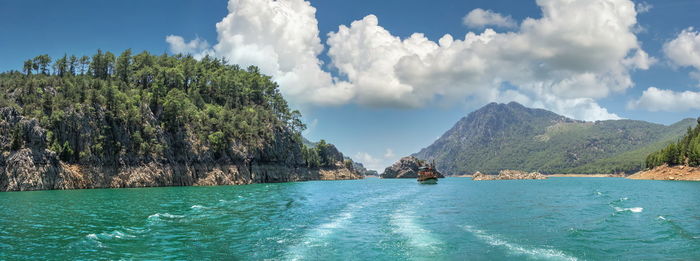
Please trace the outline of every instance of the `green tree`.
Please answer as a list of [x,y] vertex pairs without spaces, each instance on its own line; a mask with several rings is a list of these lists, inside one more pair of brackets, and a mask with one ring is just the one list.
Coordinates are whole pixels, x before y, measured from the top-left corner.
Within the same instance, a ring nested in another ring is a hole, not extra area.
[[131,76],[132,71],[131,73],[132,67],[131,69],[132,57],[132,53],[131,49],[128,49],[123,52],[122,53],[117,60],[116,67],[116,74],[119,79],[126,83],[128,83]]
[[49,70],[51,62],[52,61],[50,56],[45,54],[44,55],[40,55],[34,58],[35,69],[38,69],[37,73],[41,73],[45,75],[49,75]]

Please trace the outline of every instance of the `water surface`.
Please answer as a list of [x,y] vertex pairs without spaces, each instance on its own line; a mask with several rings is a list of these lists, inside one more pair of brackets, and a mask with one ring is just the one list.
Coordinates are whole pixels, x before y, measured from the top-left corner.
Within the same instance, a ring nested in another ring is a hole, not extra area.
[[312,182],[221,187],[189,187],[0,193],[0,259],[32,260],[41,259],[125,259],[330,260],[611,260],[700,259],[700,183],[684,182],[642,181],[608,178],[554,178],[538,181],[492,181],[476,182],[461,178],[448,178],[435,185],[419,185],[413,180],[377,180]]

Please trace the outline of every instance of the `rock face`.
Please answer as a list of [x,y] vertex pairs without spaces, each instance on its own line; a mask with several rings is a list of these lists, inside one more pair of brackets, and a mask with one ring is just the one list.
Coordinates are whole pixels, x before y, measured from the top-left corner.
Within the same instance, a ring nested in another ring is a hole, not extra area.
[[[402,158],[391,166],[385,169],[384,173],[379,176],[382,178],[418,178],[418,172],[420,167],[426,165],[426,163],[412,156]],[[439,178],[444,178],[444,176],[438,172]]]
[[[256,151],[250,151],[244,146],[232,148],[232,153],[224,155],[217,155],[201,148],[199,144],[188,139],[186,131],[175,135],[185,135],[179,139],[156,128],[158,139],[166,143],[173,140],[179,140],[177,144],[171,142],[167,148],[158,154],[142,155],[115,153],[107,157],[69,157],[80,158],[69,163],[62,161],[57,153],[50,149],[47,141],[48,131],[40,126],[38,120],[25,118],[13,107],[0,108],[0,191],[15,191],[102,188],[129,188],[138,187],[234,185],[315,180],[360,179],[362,175],[344,163],[342,154],[334,146],[330,146],[325,152],[339,159],[333,166],[318,168],[308,168],[301,154],[299,143],[293,136],[283,130],[276,131],[276,137]],[[94,135],[94,125],[103,121],[100,117],[90,116],[75,111],[66,113],[65,128],[60,128],[61,132],[49,134],[76,137],[68,144],[73,148],[87,146],[90,135]],[[113,138],[125,147],[131,142],[127,135]]]
[[536,172],[526,173],[528,172],[509,170],[501,170],[498,175],[487,175],[477,172],[473,174],[472,179],[477,181],[486,180],[521,180],[532,179],[534,180],[547,179],[547,177],[540,173]]

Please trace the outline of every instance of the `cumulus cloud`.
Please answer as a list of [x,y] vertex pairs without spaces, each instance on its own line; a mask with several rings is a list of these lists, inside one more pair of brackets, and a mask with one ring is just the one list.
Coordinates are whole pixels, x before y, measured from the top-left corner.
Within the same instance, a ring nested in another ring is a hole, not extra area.
[[[469,31],[462,40],[446,34],[436,43],[418,33],[401,40],[379,25],[377,17],[370,15],[328,35],[329,55],[335,67],[354,84],[357,103],[378,106],[421,107],[434,101],[447,102],[472,98],[482,101],[503,101],[503,96],[521,100],[527,105],[538,105],[578,119],[609,119],[618,117],[598,105],[595,100],[634,86],[629,73],[633,69],[647,69],[655,60],[642,50],[632,29],[636,23],[635,3],[627,0],[575,0],[569,1],[539,0],[544,15],[540,19],[529,18],[523,21],[518,32],[498,33],[490,29],[478,34]],[[504,85],[517,86],[514,90],[502,91]]]
[[669,59],[673,65],[681,67],[693,67],[696,71],[691,73],[691,77],[700,80],[700,54],[700,33],[696,31],[693,27],[689,27],[681,32],[676,38],[664,44],[663,50],[665,54]]
[[[595,120],[619,118],[597,104],[596,100],[625,90],[633,86],[629,71],[647,69],[655,60],[642,50],[635,34],[637,8],[631,0],[537,0],[542,12],[541,18],[527,18],[517,27],[511,18],[478,8],[464,18],[469,25],[494,25],[518,28],[513,32],[499,33],[489,28],[479,33],[469,32],[461,38],[446,34],[435,43],[419,32],[403,39],[380,26],[378,17],[370,15],[328,34],[327,51],[332,66],[345,80],[339,80],[323,69],[318,56],[323,53],[314,7],[304,0],[229,0],[229,14],[217,25],[218,43],[208,50],[236,64],[260,66],[262,72],[271,75],[278,82],[285,97],[298,104],[333,105],[352,103],[374,107],[414,108],[439,104],[466,103],[484,104],[488,102],[514,100],[530,106],[537,106],[579,119]],[[196,50],[200,44],[187,43],[180,38],[170,38],[172,50]]]
[[[320,68],[322,64],[318,57],[324,49],[319,37],[318,23],[315,16],[317,10],[304,0],[283,0],[279,1],[263,0],[230,0],[228,4],[229,14],[217,24],[218,42],[211,51],[217,56],[225,58],[232,63],[246,66],[255,65],[264,73],[272,76],[279,83],[281,90],[286,97],[297,103],[310,103],[324,105],[346,104],[353,96],[353,90],[348,83],[338,81]],[[180,48],[184,46],[198,46],[197,39],[185,44],[181,37],[169,36],[168,40],[174,53],[180,50],[188,51],[192,48]]]
[[633,109],[643,109],[654,112],[659,111],[668,111],[672,112],[687,111],[693,109],[700,109],[700,92],[687,91],[681,92],[675,92],[671,90],[664,90],[653,87],[651,87],[645,90],[639,100],[628,102],[628,108]]
[[498,13],[494,12],[490,10],[485,10],[478,8],[468,13],[463,19],[464,25],[474,28],[482,28],[488,26],[494,26],[506,28],[513,28],[517,27],[517,23],[509,16],[504,16]]

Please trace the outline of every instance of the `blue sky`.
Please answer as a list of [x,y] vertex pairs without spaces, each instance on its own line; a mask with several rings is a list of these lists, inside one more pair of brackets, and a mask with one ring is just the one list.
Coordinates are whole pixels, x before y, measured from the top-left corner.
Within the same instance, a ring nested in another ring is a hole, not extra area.
[[[534,1],[465,1],[457,0],[411,1],[402,0],[368,1],[312,0],[309,4],[316,9],[315,15],[298,16],[318,23],[317,30],[306,30],[311,24],[277,25],[286,31],[305,36],[301,42],[314,45],[314,34],[323,49],[315,57],[324,64],[314,73],[324,73],[337,78],[332,84],[340,86],[341,81],[351,84],[352,98],[341,92],[306,100],[316,89],[303,87],[321,85],[325,82],[292,82],[280,80],[286,96],[298,108],[302,110],[309,129],[305,134],[312,140],[325,139],[335,144],[346,154],[377,168],[384,167],[400,157],[413,153],[428,145],[463,116],[492,100],[504,102],[516,96],[503,95],[484,98],[489,87],[472,87],[481,91],[467,94],[458,89],[484,84],[477,81],[458,88],[444,87],[447,94],[412,84],[414,90],[424,88],[425,96],[400,96],[387,88],[385,95],[372,96],[372,85],[362,86],[363,77],[350,77],[348,72],[359,71],[361,64],[342,55],[354,49],[364,53],[363,46],[340,45],[361,37],[362,29],[380,29],[403,40],[415,33],[423,33],[426,39],[437,44],[445,33],[463,41],[468,31],[479,35],[487,28],[493,28],[497,34],[527,34],[518,27],[527,18],[539,19],[543,17],[543,7]],[[218,33],[215,25],[230,13],[227,0],[191,1],[44,1],[28,0],[24,1],[0,1],[0,70],[19,70],[24,59],[45,53],[55,57],[65,54],[90,54],[99,48],[117,53],[129,48],[159,53],[176,51],[193,53],[210,51],[222,56],[241,57],[234,49],[242,45],[216,47],[220,38],[231,36]],[[700,2],[692,0],[658,1],[636,1],[637,12],[633,17],[637,23],[627,33],[635,36],[637,44],[628,45],[630,56],[639,48],[656,60],[646,69],[626,67],[624,75],[634,83],[618,90],[592,96],[593,103],[607,111],[608,115],[668,124],[690,117],[700,117],[700,106],[693,106],[700,81],[690,76],[700,69],[693,66],[693,58],[675,57],[664,50],[664,46],[675,39],[691,40],[699,25]],[[543,107],[563,114],[578,115],[577,107],[561,106],[572,98],[589,97],[553,91],[556,95],[534,94],[531,89],[519,89],[523,85],[532,84],[533,78],[515,83],[523,77],[508,74],[483,76],[489,80],[511,78],[509,82],[495,83],[502,92],[512,89],[524,93],[531,106]],[[514,22],[516,26],[506,26],[489,23],[482,27],[464,23],[463,18],[477,8],[491,11]],[[165,40],[168,35],[181,36],[185,43],[196,38],[206,41],[208,45],[176,50]],[[240,16],[230,27],[229,34],[252,35],[259,33],[236,22],[251,16]],[[651,86],[675,95],[669,97],[680,101],[664,105],[663,92],[647,92]],[[266,4],[268,0],[235,0],[248,3],[251,8]],[[241,63],[252,61],[268,62],[264,56],[239,58]],[[336,34],[334,43],[329,34],[338,32],[341,25],[347,26],[348,35]],[[444,71],[434,72],[428,67],[425,78],[442,77]],[[352,69],[341,69],[333,63],[347,60]],[[614,38],[601,46],[615,51]],[[603,90],[613,90],[620,86],[606,82]],[[283,73],[296,73],[304,76],[304,71],[279,69]],[[453,96],[458,101],[443,102],[441,96]],[[262,39],[244,46],[260,45],[271,39]],[[309,9],[303,6],[285,11],[292,13]],[[320,101],[325,97],[335,97],[331,105]],[[285,59],[308,60],[308,56],[296,58],[291,53]],[[402,103],[413,98],[426,104]],[[374,15],[379,22],[375,26],[367,15]],[[304,90],[300,96],[293,91],[297,85]],[[682,54],[683,41],[673,49]],[[653,105],[666,108],[661,111],[653,111]],[[625,0],[600,0],[625,4]],[[678,37],[685,29],[689,38]],[[380,56],[358,59],[386,59]],[[564,8],[555,2],[551,8]],[[329,55],[331,47],[339,52]],[[598,68],[601,75],[608,68]],[[264,21],[267,17],[261,14],[258,18]],[[281,57],[277,64],[285,64]],[[296,3],[302,0],[284,0]],[[629,106],[634,100],[638,106]],[[279,47],[281,43],[270,43]]]

